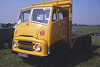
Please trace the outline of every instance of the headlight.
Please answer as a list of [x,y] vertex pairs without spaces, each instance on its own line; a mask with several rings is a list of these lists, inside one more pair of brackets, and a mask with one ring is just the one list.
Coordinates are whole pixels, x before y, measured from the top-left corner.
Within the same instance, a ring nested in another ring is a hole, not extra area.
[[13,46],[16,47],[17,45],[17,44],[14,40]]
[[36,51],[40,51],[41,49],[40,45],[38,43],[35,47]]

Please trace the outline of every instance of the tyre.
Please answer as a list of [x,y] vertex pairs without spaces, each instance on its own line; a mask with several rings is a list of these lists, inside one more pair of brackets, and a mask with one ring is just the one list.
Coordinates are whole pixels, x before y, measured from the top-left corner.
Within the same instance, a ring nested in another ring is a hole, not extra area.
[[91,36],[85,36],[87,37],[78,38],[75,43],[73,49],[73,51],[77,51],[75,52],[80,51],[78,52],[82,51],[86,51],[91,48],[91,44],[92,40],[91,42]]
[[86,48],[86,49],[90,49],[91,47],[91,45],[92,41],[91,36],[88,36],[86,39],[86,46],[85,44]]
[[7,43],[4,43],[4,47],[5,49],[9,48],[9,43],[5,42]]

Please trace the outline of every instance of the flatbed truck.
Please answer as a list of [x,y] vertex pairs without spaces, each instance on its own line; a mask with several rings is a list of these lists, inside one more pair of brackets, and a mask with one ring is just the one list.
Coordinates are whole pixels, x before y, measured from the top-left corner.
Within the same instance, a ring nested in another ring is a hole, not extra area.
[[52,1],[40,3],[34,4],[32,6],[25,8],[21,9],[20,12],[19,18],[15,28],[14,36],[12,46],[12,52],[17,54],[22,57],[29,58],[31,56],[44,57],[53,56],[57,56],[55,57],[62,55],[63,57],[63,54],[67,53],[68,49],[71,50],[81,48],[84,50],[87,48],[89,48],[91,45],[91,35],[94,35],[94,33],[86,33],[72,32],[72,1],[70,0],[64,0],[62,1]]

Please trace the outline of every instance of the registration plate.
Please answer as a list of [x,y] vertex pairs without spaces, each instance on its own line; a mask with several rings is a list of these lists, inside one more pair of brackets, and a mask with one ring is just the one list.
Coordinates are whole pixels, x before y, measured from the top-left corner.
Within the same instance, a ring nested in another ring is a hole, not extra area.
[[22,57],[28,58],[28,54],[20,53],[17,54]]

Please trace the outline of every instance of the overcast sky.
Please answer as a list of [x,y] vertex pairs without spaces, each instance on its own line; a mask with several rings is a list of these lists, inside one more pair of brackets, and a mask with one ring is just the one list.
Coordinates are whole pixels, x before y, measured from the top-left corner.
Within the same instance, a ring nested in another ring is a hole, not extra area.
[[[93,24],[91,25],[95,24],[95,25],[99,24],[100,26],[100,0],[73,0],[73,23],[84,24],[88,24],[90,25]],[[17,22],[18,16],[20,9],[31,6],[36,3],[44,2],[48,1],[52,1],[50,0],[0,0],[0,23],[13,23]]]

